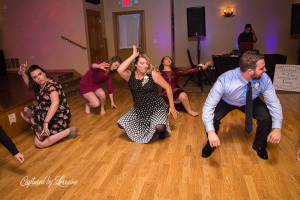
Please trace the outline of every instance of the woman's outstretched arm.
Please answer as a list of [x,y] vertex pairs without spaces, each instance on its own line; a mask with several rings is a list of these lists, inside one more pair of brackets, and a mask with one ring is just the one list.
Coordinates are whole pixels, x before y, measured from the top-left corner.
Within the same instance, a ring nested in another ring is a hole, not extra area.
[[171,87],[165,80],[157,71],[153,70],[152,72],[152,76],[155,83],[161,86],[162,88],[166,90],[167,95],[169,102],[170,107],[169,110],[169,114],[172,113],[173,117],[176,118],[177,118],[177,114],[180,113],[175,109],[174,104],[174,102],[173,95]]
[[92,64],[92,68],[97,69],[101,69],[105,71],[107,70],[105,69],[109,67],[109,64],[104,62],[103,62],[99,64],[95,63]]
[[211,61],[208,61],[203,67],[201,66],[197,68],[188,69],[184,70],[178,70],[178,75],[181,76],[190,74],[195,73],[199,71],[202,71],[206,69],[211,63]]
[[133,45],[133,54],[123,62],[122,63],[118,68],[117,70],[120,76],[128,82],[131,74],[131,71],[125,69],[129,68],[128,67],[139,54],[139,52],[137,52],[137,50],[136,46]]
[[20,67],[20,71],[23,79],[25,83],[27,86],[28,88],[29,86],[29,78],[25,72],[26,70],[27,65],[27,61],[26,60],[26,64],[22,64]]

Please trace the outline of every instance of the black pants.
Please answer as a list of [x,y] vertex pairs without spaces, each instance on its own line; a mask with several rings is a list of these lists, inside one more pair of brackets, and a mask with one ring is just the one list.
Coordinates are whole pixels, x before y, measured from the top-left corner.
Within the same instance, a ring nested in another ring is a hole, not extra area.
[[[265,103],[258,97],[257,98],[253,100],[253,118],[257,120],[257,128],[254,143],[255,144],[260,147],[265,148],[267,147],[267,138],[272,128],[272,119],[268,109]],[[238,107],[238,106],[231,105],[227,103],[223,100],[221,99],[217,106],[216,105],[214,120],[214,124],[215,132],[217,133],[219,129],[220,121],[231,111],[237,109],[245,113],[245,106]]]

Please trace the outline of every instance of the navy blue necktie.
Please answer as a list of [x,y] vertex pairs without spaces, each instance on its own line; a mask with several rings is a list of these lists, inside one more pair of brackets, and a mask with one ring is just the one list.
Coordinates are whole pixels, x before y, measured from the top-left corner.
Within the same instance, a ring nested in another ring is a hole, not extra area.
[[253,106],[252,93],[251,82],[248,82],[247,87],[246,99],[245,112],[245,130],[248,134],[249,133],[253,130],[252,119],[252,112]]

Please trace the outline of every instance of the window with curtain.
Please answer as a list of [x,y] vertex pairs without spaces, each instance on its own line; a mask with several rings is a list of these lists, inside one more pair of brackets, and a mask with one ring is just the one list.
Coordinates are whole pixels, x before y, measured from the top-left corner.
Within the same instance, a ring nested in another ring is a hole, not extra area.
[[141,35],[140,18],[140,14],[130,14],[126,15],[120,15],[118,16],[119,26],[119,43],[120,49],[125,49],[132,48],[133,44],[134,45],[138,48],[142,47],[141,46]]

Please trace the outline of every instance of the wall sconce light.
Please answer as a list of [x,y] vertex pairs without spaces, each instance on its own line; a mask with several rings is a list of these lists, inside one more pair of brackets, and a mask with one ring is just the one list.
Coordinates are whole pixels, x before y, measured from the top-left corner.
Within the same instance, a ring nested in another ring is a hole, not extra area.
[[228,13],[226,9],[223,10],[224,14],[223,17],[225,18],[229,18],[235,16],[233,13],[234,13],[234,9],[233,8],[229,9],[227,9],[231,11],[229,12]]

